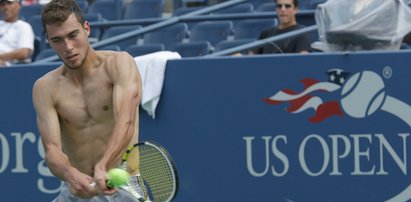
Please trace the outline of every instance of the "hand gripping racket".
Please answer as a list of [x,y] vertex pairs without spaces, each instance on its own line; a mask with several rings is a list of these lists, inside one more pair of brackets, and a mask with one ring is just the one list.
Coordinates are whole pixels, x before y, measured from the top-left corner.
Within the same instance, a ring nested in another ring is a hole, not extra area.
[[[129,147],[127,151],[123,155],[121,167],[129,172],[132,176],[139,175],[142,177],[133,177],[128,184],[131,189],[128,191],[138,198],[139,201],[165,202],[170,202],[176,195],[178,188],[178,177],[175,165],[171,156],[164,147],[159,144],[152,141],[144,141],[146,142],[141,142]],[[145,196],[141,196],[132,186],[140,186],[143,190]]]

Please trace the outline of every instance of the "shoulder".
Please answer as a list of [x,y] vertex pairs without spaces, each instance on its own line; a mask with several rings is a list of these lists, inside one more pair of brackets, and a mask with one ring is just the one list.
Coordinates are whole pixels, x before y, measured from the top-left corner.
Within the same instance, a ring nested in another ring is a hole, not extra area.
[[126,52],[122,51],[98,51],[99,56],[104,58],[105,62],[104,66],[107,72],[111,75],[117,75],[117,73],[127,71],[130,69],[136,69],[136,64],[133,57]]
[[41,91],[45,92],[51,89],[56,86],[57,83],[62,71],[62,66],[50,71],[42,76],[36,80],[33,86],[33,90],[34,92],[39,91]]
[[263,29],[262,33],[270,33],[275,32],[279,29],[278,28],[277,26],[272,26],[274,27],[268,27],[270,28]]
[[275,35],[278,31],[278,27],[274,26],[275,27],[271,27],[264,29],[263,30],[261,33],[259,38],[261,39],[263,38],[267,38],[267,37]]
[[19,20],[15,22],[16,26],[26,29],[32,29],[31,25],[27,22],[22,20]]
[[124,51],[116,51],[103,50],[99,51],[96,51],[96,52],[99,56],[99,57],[103,58],[109,63],[115,63],[120,62],[120,63],[124,60],[128,60],[133,59],[131,55]]

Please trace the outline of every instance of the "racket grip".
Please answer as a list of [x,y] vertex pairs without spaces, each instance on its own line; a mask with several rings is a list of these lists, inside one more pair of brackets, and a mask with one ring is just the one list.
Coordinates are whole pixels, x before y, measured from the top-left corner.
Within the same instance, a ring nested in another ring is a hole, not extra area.
[[[97,185],[95,184],[97,183],[94,182],[90,183],[90,186],[94,187],[93,188]],[[114,187],[111,185],[109,185],[111,184],[107,182],[106,185],[107,187],[112,188]]]

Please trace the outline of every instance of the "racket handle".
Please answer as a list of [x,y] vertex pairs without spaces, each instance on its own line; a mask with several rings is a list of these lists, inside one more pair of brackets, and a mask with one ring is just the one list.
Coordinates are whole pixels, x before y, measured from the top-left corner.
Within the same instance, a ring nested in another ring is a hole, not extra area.
[[[106,186],[110,188],[114,188],[114,186],[113,186],[109,183],[107,181]],[[95,184],[97,183],[94,182],[90,183],[90,186],[94,187],[93,188],[97,185]]]

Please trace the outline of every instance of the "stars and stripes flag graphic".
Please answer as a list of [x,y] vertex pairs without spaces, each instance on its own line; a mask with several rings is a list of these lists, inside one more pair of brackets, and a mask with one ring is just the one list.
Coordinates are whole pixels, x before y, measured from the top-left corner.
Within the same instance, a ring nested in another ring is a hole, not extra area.
[[349,74],[340,69],[330,69],[327,73],[328,77],[328,81],[320,81],[310,78],[306,78],[300,81],[305,86],[301,92],[297,92],[291,89],[284,89],[279,91],[272,96],[268,98],[263,99],[266,103],[275,105],[280,104],[285,102],[289,102],[290,104],[286,111],[295,114],[300,113],[309,109],[313,109],[316,113],[308,120],[313,123],[317,123],[322,121],[334,115],[342,116],[343,112],[340,106],[339,101],[335,100],[328,101],[324,101],[320,96],[311,95],[318,91],[329,93],[335,92],[341,88]]

